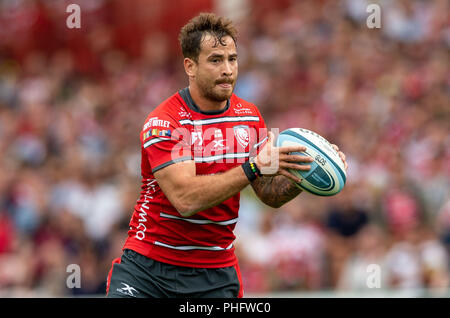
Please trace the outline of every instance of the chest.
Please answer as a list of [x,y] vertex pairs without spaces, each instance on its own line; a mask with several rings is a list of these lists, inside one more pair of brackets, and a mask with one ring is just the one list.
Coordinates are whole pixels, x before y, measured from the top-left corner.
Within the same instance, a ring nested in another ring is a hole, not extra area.
[[208,174],[222,172],[245,162],[252,155],[254,146],[258,141],[259,118],[256,116],[248,116],[246,117],[227,117],[207,119],[192,119],[189,123],[190,143],[192,156],[196,164],[197,174]]

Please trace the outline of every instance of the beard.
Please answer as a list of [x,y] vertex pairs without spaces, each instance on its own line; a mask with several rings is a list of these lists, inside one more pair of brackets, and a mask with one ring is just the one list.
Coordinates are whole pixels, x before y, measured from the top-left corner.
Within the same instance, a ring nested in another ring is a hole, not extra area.
[[[217,102],[221,102],[225,101],[229,99],[233,93],[236,81],[230,78],[230,79],[217,80],[211,83],[211,81],[202,81],[198,83],[198,85],[203,96],[208,99]],[[231,89],[226,89],[222,88],[217,85],[222,83],[227,83],[231,84]]]

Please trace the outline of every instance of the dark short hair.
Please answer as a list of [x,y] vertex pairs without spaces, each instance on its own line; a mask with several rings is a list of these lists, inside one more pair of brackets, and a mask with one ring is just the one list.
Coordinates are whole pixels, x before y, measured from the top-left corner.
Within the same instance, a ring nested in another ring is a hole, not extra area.
[[220,17],[212,13],[200,13],[199,15],[193,18],[185,25],[181,29],[179,36],[179,40],[181,47],[183,56],[186,58],[190,58],[197,62],[201,47],[201,43],[207,33],[215,37],[216,41],[216,45],[220,44],[225,45],[222,39],[226,36],[230,36],[236,44],[237,36],[237,32],[231,20],[223,17]]

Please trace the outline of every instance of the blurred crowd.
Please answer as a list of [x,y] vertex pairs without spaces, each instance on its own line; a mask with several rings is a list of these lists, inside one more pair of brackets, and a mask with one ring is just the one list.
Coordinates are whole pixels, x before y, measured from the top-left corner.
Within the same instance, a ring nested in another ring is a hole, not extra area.
[[[364,0],[278,1],[242,0],[138,1],[131,3],[123,0],[35,1],[0,1],[0,296],[60,296],[104,294],[106,277],[113,259],[119,256],[140,186],[140,154],[139,133],[146,115],[162,101],[187,84],[177,41],[179,28],[200,11],[212,11],[232,17],[238,30],[239,77],[235,94],[258,105],[269,128],[303,127],[317,132],[339,146],[346,155],[349,166],[346,186],[340,194],[326,198],[304,193],[276,211],[261,204],[248,187],[241,195],[240,219],[236,229],[236,249],[247,294],[293,291],[396,289],[419,289],[448,290],[450,282],[450,78],[449,59],[450,37],[449,2],[445,0],[422,0],[368,1]],[[66,5],[78,3],[82,12],[81,29],[67,29]],[[366,24],[368,3],[378,3],[381,8],[381,29],[369,29]],[[81,288],[67,288],[69,264],[78,264],[81,270]]]

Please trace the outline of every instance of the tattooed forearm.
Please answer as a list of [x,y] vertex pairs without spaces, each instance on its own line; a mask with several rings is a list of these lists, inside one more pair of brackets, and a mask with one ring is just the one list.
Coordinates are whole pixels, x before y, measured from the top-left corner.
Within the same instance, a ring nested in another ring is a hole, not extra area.
[[266,204],[277,209],[298,195],[302,190],[293,184],[290,180],[283,176],[279,175],[278,176],[262,177],[255,179],[251,184],[255,192],[260,199]]

